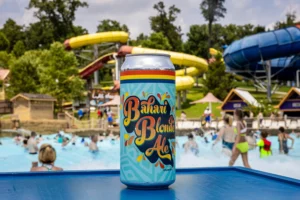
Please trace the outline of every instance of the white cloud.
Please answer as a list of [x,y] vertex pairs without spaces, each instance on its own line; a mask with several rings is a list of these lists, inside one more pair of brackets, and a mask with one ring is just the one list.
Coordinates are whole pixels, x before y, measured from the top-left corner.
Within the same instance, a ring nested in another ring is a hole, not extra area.
[[282,0],[274,0],[274,5],[278,7],[280,7],[282,4],[283,3]]
[[232,3],[236,8],[241,9],[245,8],[250,4],[251,0],[231,0]]

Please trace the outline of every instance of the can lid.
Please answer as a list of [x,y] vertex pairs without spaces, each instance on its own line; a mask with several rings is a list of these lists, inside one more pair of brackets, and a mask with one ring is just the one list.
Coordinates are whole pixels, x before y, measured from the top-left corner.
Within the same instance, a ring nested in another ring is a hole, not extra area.
[[141,53],[137,54],[127,54],[126,57],[141,56],[160,56],[169,57],[170,59],[170,55],[169,54],[159,53]]

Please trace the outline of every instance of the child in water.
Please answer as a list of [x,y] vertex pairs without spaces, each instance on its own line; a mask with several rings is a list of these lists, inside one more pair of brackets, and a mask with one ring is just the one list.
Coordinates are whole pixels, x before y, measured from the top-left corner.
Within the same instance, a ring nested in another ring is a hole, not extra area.
[[191,152],[196,155],[198,155],[199,151],[199,149],[198,145],[194,139],[194,136],[191,132],[188,136],[188,141],[184,144],[185,152],[188,153],[186,152]]
[[205,143],[209,143],[208,139],[206,138],[208,137],[204,137],[204,139]]
[[25,151],[28,150],[28,141],[29,140],[25,139],[24,138],[22,147],[24,147]]
[[98,136],[97,135],[93,135],[91,138],[91,141],[89,145],[89,150],[94,153],[94,152],[98,152],[99,150],[97,146],[98,138]]
[[258,148],[259,146],[260,152],[260,158],[264,158],[269,156],[272,155],[271,144],[271,143],[268,139],[267,141],[268,133],[266,131],[262,131],[260,136],[261,138],[257,143]]

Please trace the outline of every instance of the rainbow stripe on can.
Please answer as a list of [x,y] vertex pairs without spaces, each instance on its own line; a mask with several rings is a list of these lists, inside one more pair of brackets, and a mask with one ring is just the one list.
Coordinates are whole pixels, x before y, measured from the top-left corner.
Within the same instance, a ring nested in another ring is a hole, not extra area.
[[121,83],[175,83],[175,71],[167,70],[128,70],[126,71],[122,71],[120,75],[121,75],[120,78]]

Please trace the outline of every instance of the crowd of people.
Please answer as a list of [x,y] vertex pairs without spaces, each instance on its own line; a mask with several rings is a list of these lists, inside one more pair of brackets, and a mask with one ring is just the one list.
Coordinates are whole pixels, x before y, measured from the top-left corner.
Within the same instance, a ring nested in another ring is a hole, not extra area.
[[[64,131],[60,131],[53,139],[46,137],[45,138],[41,135],[37,136],[36,132],[32,132],[28,135],[17,134],[13,139],[14,143],[21,146],[29,155],[34,155],[38,154],[38,162],[32,162],[32,166],[30,171],[62,171],[63,169],[59,167],[55,166],[56,154],[55,148],[51,144],[43,143],[39,148],[39,145],[44,139],[50,142],[53,140],[52,142],[61,144],[62,149],[69,145],[75,146],[77,142],[77,145],[83,145],[88,148],[89,152],[96,153],[99,151],[98,144],[102,142],[106,139],[109,139],[113,145],[117,139],[118,141],[120,138],[119,136],[115,136],[112,132],[107,136],[100,135],[92,135],[89,140],[83,137],[81,138],[80,143],[77,139],[78,137],[73,133],[69,139],[69,135],[64,133]],[[40,162],[40,167],[39,165]]]
[[[237,123],[235,127],[233,125],[233,118],[228,115],[223,116],[224,126],[216,133],[210,133],[213,141],[212,146],[213,148],[218,142],[222,141],[222,152],[230,157],[229,166],[233,166],[238,157],[241,156],[244,167],[251,168],[248,158],[248,151],[256,147],[260,148],[259,149],[260,158],[265,158],[270,156],[273,154],[272,149],[272,143],[268,139],[269,133],[265,131],[249,134],[248,133],[247,127],[242,110],[237,109],[234,113],[234,118]],[[295,139],[286,132],[284,127],[280,127],[278,131],[278,136],[279,154],[288,154],[290,149],[293,149]],[[190,152],[196,155],[200,154],[199,153],[199,148],[196,142],[193,134],[188,134],[188,141],[184,144],[185,152]],[[207,137],[203,134],[200,136],[204,137],[204,142],[209,143]],[[291,140],[291,147],[288,146],[288,140]],[[300,134],[294,134],[298,137],[300,137]],[[259,140],[256,142],[257,138]]]
[[[111,109],[110,107],[106,107],[102,108],[100,106],[97,110],[97,118],[99,119],[103,119],[103,118],[107,119],[109,129],[113,127],[114,118],[114,114]],[[90,110],[86,109],[79,109],[77,112],[78,119],[81,120],[82,120],[86,115],[89,120],[90,116]]]
[[[207,137],[211,137],[213,149],[220,141],[222,144],[222,152],[230,158],[228,164],[229,166],[233,166],[240,156],[245,167],[251,168],[248,158],[248,151],[258,147],[259,149],[260,158],[265,158],[273,155],[272,146],[274,146],[270,140],[268,140],[269,133],[266,131],[259,132],[259,131],[249,134],[242,110],[236,109],[233,117],[229,115],[224,115],[223,120],[224,126],[219,130],[208,133],[200,134],[206,144],[210,143]],[[89,139],[82,137],[80,140],[74,133],[70,136],[61,131],[52,139],[41,135],[38,136],[34,131],[29,135],[17,134],[13,139],[16,145],[22,146],[28,154],[33,155],[38,154],[39,167],[38,162],[33,162],[32,165],[31,171],[62,171],[63,169],[54,165],[56,158],[56,151],[52,145],[44,143],[39,147],[39,144],[44,140],[54,140],[55,143],[61,144],[61,147],[80,145],[87,147],[90,152],[95,153],[99,152],[98,144],[107,139],[109,139],[113,145],[116,140],[120,139],[119,135],[115,136],[111,131],[108,136],[102,135],[92,135]],[[278,137],[279,153],[284,154],[288,154],[289,150],[293,148],[295,139],[291,135],[287,133],[283,126],[278,129]],[[192,153],[195,155],[199,155],[199,145],[195,139],[195,134],[190,133],[187,137],[188,140],[183,144],[183,148],[186,153]],[[186,119],[186,115],[183,111],[181,114],[181,119]],[[236,126],[233,126],[233,120],[236,120]],[[288,140],[291,140],[291,146],[288,146]]]

